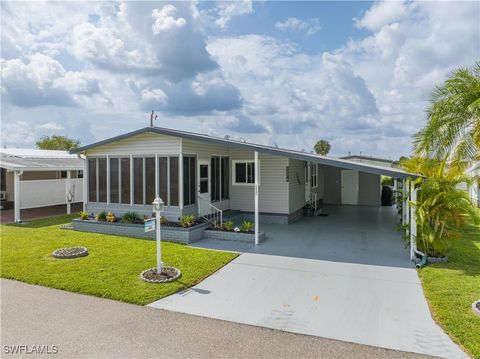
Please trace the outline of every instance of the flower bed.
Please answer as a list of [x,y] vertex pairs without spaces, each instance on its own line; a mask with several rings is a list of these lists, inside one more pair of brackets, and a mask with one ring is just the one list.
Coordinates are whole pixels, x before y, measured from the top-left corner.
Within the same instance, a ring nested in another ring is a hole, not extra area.
[[[156,231],[145,232],[143,224],[134,224],[119,222],[113,222],[99,221],[92,219],[85,220],[77,219],[72,219],[72,225],[74,230],[81,231],[117,235],[141,238],[146,239],[155,239]],[[197,241],[203,238],[203,231],[211,225],[207,222],[194,224],[190,227],[186,228],[172,222],[168,222],[161,226],[161,232],[162,240],[187,244]]]
[[179,278],[181,274],[180,270],[174,267],[163,267],[161,273],[157,273],[155,268],[151,268],[144,271],[140,274],[140,277],[143,281],[151,283],[166,283],[174,281]]
[[56,250],[52,253],[53,257],[60,259],[69,259],[87,256],[88,252],[87,248],[83,247],[72,247],[68,248],[64,248],[58,249]]

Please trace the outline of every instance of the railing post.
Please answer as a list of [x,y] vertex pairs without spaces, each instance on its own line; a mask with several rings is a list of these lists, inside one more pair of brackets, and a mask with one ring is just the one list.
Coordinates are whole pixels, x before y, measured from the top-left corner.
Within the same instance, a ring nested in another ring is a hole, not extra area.
[[71,202],[73,201],[73,197],[71,193],[71,171],[69,170],[67,171],[66,188],[66,196],[67,214],[71,214]]

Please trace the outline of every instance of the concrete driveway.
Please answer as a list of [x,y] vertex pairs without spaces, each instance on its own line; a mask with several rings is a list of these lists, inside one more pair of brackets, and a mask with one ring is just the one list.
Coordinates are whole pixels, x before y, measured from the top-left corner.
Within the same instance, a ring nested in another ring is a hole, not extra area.
[[[273,358],[277,359],[290,358],[346,358],[359,357],[367,359],[379,358],[392,359],[420,358],[424,356],[368,346],[297,334],[160,310],[140,306],[1,279],[1,329],[2,357],[9,358],[141,358],[194,358],[198,359],[227,358]],[[59,354],[51,355],[25,353],[27,347],[31,353],[33,345],[49,347],[51,352],[55,345]],[[11,354],[17,346],[27,346],[16,354]]]
[[353,207],[326,207],[327,217],[306,218],[289,226],[262,226],[267,233],[267,240],[257,247],[222,241],[200,241],[196,246],[219,249],[233,249],[245,252],[219,271],[191,289],[178,293],[150,304],[153,307],[242,323],[393,349],[451,358],[467,357],[436,324],[432,319],[416,271],[409,259],[409,254],[395,228],[398,221],[394,208]]

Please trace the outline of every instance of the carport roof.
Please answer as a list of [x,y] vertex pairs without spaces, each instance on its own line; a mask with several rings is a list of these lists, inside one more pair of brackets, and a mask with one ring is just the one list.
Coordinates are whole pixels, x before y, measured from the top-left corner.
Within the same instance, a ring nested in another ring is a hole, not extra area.
[[421,175],[409,173],[399,169],[375,165],[343,159],[329,157],[288,149],[269,146],[231,139],[227,137],[223,138],[211,136],[210,135],[158,127],[146,127],[134,131],[84,146],[70,152],[71,153],[82,153],[90,149],[145,133],[154,133],[190,139],[192,140],[249,150],[281,156],[299,160],[347,169],[356,170],[368,173],[390,176],[396,178],[408,178],[406,177],[416,178],[421,177]]
[[4,168],[10,171],[53,171],[76,170],[83,170],[83,160],[74,155],[70,154],[66,151],[35,150],[29,149],[0,149],[0,167]]

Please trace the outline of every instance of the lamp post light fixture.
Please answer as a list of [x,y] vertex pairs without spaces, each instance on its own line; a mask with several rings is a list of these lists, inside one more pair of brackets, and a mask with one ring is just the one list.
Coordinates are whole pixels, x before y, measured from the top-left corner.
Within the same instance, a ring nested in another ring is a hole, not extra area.
[[156,230],[157,252],[157,273],[159,274],[162,272],[163,268],[163,263],[161,260],[161,214],[164,210],[164,204],[163,200],[159,197],[156,197],[152,203],[153,207],[153,211],[155,212],[156,216]]

